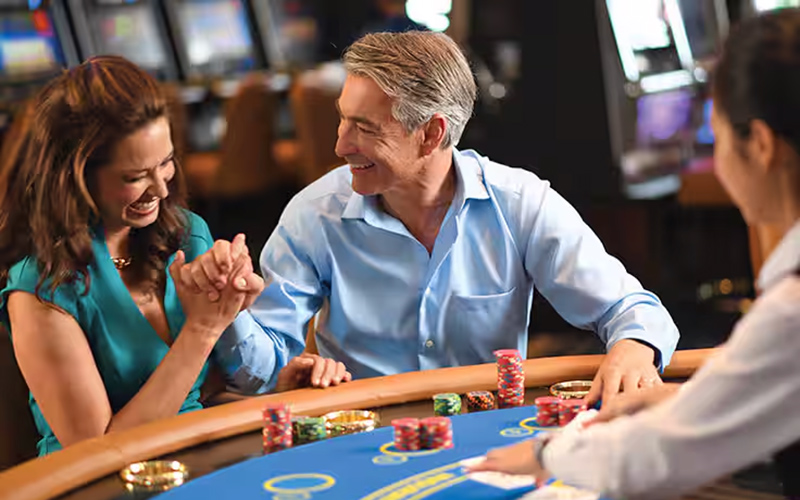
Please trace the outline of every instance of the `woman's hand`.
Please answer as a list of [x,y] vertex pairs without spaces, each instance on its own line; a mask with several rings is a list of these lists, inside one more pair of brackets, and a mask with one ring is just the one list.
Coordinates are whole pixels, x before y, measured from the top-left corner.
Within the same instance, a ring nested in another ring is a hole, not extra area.
[[[177,294],[186,317],[186,325],[193,329],[201,332],[215,342],[226,328],[231,324],[241,309],[248,294],[235,288],[229,283],[220,290],[217,297],[212,297],[208,294],[184,283],[181,279],[181,271],[186,268],[185,255],[183,251],[179,249],[169,270],[174,282]],[[245,261],[250,262],[249,255],[242,255],[236,262],[236,268],[248,265]]]
[[631,415],[655,405],[669,398],[680,388],[680,384],[664,384],[635,392],[620,394],[607,403],[604,402],[599,412],[595,418],[586,422],[585,427],[613,420],[621,416],[627,415]]
[[513,475],[533,475],[539,484],[544,483],[550,475],[537,460],[535,452],[535,440],[526,440],[519,443],[509,446],[492,450],[488,452],[484,460],[468,467],[467,472],[498,472]]
[[235,289],[245,294],[240,311],[249,307],[257,298],[265,287],[264,280],[254,272],[244,234],[238,234],[232,242],[217,240],[209,250],[196,258],[190,263],[181,265],[178,274],[180,280],[185,287],[199,293],[206,293],[212,302],[219,300],[221,292],[229,285]]

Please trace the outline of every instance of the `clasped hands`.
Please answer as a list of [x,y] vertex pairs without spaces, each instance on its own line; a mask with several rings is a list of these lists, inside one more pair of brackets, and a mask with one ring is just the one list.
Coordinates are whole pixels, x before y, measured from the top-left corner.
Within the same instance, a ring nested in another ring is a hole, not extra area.
[[[173,279],[181,281],[179,285],[186,293],[197,294],[205,294],[210,302],[218,302],[228,286],[243,297],[239,311],[243,311],[251,306],[266,287],[263,278],[254,272],[252,262],[244,235],[239,233],[232,241],[217,240],[211,249],[189,262],[180,262],[172,272]],[[288,363],[279,373],[275,391],[280,392],[309,386],[322,388],[350,381],[352,377],[345,367],[343,363],[308,353],[304,353],[292,359]]]

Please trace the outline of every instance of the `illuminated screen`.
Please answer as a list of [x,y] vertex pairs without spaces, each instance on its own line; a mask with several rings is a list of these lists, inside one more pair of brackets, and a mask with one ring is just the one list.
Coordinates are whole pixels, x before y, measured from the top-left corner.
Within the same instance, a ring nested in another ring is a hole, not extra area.
[[276,62],[281,61],[293,64],[310,64],[316,61],[317,55],[317,46],[320,30],[315,13],[313,2],[308,0],[277,0],[273,2],[274,36],[269,38],[271,49],[276,50],[279,54],[274,55]]
[[695,60],[702,60],[716,55],[718,41],[720,37],[719,26],[721,20],[717,18],[717,13],[712,1],[706,0],[680,0],[679,4],[687,37]]
[[629,44],[636,51],[669,47],[672,43],[669,26],[667,20],[663,0],[609,0],[608,3],[610,12],[623,29]]
[[681,138],[684,132],[691,127],[692,119],[692,95],[685,91],[674,91],[642,96],[637,102],[637,139],[640,146],[676,141]]
[[714,145],[714,136],[711,124],[711,116],[713,104],[713,100],[709,98],[704,103],[702,120],[701,124],[696,133],[696,141],[698,144],[709,145]]
[[60,45],[51,20],[46,11],[39,10],[35,11],[25,11],[0,14],[0,73],[9,77],[17,77],[48,72],[63,66],[64,60]]
[[192,66],[201,66],[213,63],[216,60],[244,60],[253,65],[253,42],[251,38],[243,5],[240,0],[213,1],[207,0],[182,3],[179,8],[179,17],[183,34],[186,42],[189,61]]
[[91,15],[98,52],[102,54],[110,54],[122,56],[143,67],[150,69],[163,67],[166,63],[166,57],[164,45],[156,27],[156,22],[151,10],[145,5],[131,5],[108,6],[93,11]]
[[[640,76],[664,73],[680,70],[682,66],[674,41],[664,0],[606,0],[615,36],[623,58],[623,65],[629,65],[625,70],[631,77],[634,67]],[[631,57],[623,56],[631,51]]]
[[800,0],[754,0],[754,6],[756,11],[760,12],[773,10],[783,8],[800,7]]

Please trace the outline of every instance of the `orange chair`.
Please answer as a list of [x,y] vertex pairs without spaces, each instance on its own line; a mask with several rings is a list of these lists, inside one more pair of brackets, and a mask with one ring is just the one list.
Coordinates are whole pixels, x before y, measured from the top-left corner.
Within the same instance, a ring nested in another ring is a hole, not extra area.
[[344,164],[343,160],[336,155],[335,150],[338,135],[339,115],[335,104],[339,94],[338,86],[320,82],[311,72],[300,76],[290,92],[290,98],[296,129],[296,133],[300,148],[300,170],[301,180],[304,185],[310,184],[333,168]]
[[227,128],[219,153],[201,153],[189,154],[183,164],[191,195],[205,199],[233,199],[265,192],[268,187],[289,181],[295,175],[297,150],[294,142],[276,141],[274,137],[274,120],[277,108],[277,95],[269,88],[265,79],[259,75],[253,75],[242,83],[235,96],[225,103],[225,113]]

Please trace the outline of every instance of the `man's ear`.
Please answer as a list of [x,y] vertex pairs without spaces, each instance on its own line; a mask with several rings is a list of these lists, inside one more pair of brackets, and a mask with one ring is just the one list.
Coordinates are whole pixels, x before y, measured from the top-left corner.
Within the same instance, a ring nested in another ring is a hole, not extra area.
[[446,119],[441,115],[437,113],[426,123],[422,127],[422,135],[421,151],[424,156],[426,156],[432,153],[439,148],[444,140],[448,124]]

